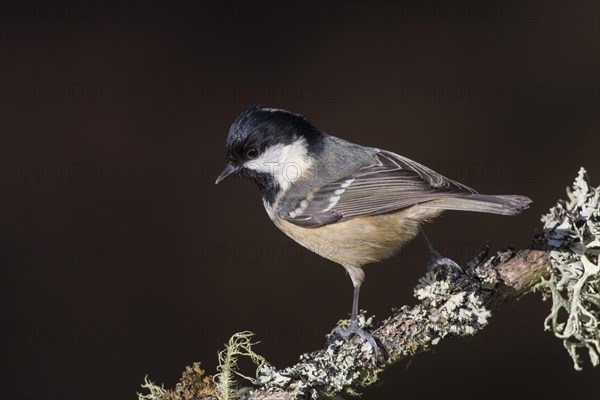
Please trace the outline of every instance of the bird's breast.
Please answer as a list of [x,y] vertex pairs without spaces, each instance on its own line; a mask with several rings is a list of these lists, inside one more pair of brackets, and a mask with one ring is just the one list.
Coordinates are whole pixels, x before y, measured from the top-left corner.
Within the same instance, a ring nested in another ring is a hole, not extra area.
[[314,228],[303,228],[276,217],[271,209],[266,211],[278,228],[301,245],[325,258],[347,267],[358,267],[366,264],[380,261],[393,255],[404,244],[416,236],[420,223],[424,220],[437,216],[440,212],[420,209],[418,205],[395,212],[378,215],[356,217],[339,222]]

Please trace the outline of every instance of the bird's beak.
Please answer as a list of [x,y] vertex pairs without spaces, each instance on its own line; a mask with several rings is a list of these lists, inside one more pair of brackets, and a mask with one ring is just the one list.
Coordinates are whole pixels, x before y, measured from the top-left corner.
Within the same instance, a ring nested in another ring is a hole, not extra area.
[[218,184],[225,179],[231,175],[238,172],[239,171],[239,167],[234,166],[232,163],[228,163],[220,174],[217,178],[215,184]]

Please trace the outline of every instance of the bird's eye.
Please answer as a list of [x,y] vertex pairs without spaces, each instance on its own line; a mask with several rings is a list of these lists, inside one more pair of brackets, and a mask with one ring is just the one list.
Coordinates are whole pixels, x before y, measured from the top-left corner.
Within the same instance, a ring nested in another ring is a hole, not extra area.
[[258,156],[258,150],[255,148],[251,148],[253,149],[248,150],[247,155],[248,158],[254,158]]

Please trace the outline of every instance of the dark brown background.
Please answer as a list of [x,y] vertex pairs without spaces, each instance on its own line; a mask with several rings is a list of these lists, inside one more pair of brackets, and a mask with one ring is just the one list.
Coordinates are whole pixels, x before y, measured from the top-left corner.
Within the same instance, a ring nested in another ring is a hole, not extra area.
[[[450,212],[426,229],[441,252],[464,263],[488,240],[497,248],[510,243],[525,247],[541,216],[565,191],[582,165],[587,168],[595,184],[599,184],[599,8],[597,2],[370,2],[292,3],[285,8],[274,3],[46,2],[3,2],[1,26],[1,241],[1,395],[2,399],[133,399],[145,375],[173,387],[185,365],[199,360],[210,373],[215,371],[217,352],[233,332],[246,329],[256,332],[257,351],[279,368],[294,363],[299,354],[323,346],[323,335],[351,310],[351,283],[341,268],[297,247],[271,224],[251,183],[232,180],[216,187],[212,184],[225,159],[224,141],[230,123],[241,110],[254,102],[304,113],[321,129],[352,141],[393,150],[421,162],[484,193],[523,194],[535,200],[531,209],[516,218]],[[384,375],[380,385],[364,390],[364,399],[519,398],[554,399],[600,398],[600,379],[587,360],[584,372],[575,372],[561,342],[542,329],[550,305],[531,294],[515,304],[502,307],[484,332],[470,340],[446,341],[435,351],[401,363]],[[425,268],[423,244],[418,239],[392,260],[368,267],[360,306],[382,318],[395,306],[414,302],[411,291]]]

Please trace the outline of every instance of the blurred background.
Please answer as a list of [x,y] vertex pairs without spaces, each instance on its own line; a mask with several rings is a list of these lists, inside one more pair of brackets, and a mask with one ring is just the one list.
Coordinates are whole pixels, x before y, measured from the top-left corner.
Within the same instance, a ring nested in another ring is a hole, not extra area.
[[[225,138],[231,121],[248,105],[260,104],[303,113],[323,131],[365,145],[381,147],[412,158],[485,194],[524,194],[535,200],[531,208],[518,217],[449,212],[425,228],[437,250],[461,263],[471,259],[488,240],[494,251],[510,244],[523,248],[541,227],[540,218],[573,181],[580,166],[586,167],[595,186],[600,184],[599,85],[599,4],[595,2],[500,1],[484,2],[344,1],[291,3],[112,1],[8,1],[0,5],[0,125],[1,399],[135,399],[145,375],[172,388],[186,365],[198,360],[209,373],[215,373],[217,352],[235,331],[250,330],[256,333],[257,351],[278,368],[296,363],[300,354],[324,347],[324,335],[351,312],[352,284],[342,268],[305,250],[280,233],[265,213],[256,186],[236,178],[214,187],[215,178],[225,162]],[[375,387],[365,388],[363,399],[599,399],[600,378],[587,360],[585,371],[576,372],[561,342],[542,328],[551,304],[532,294],[499,309],[485,330],[469,340],[446,340],[436,350],[390,368]],[[411,291],[424,271],[427,256],[423,242],[417,239],[392,260],[365,268],[367,277],[361,292],[361,307],[381,320],[395,307],[415,302]]]

